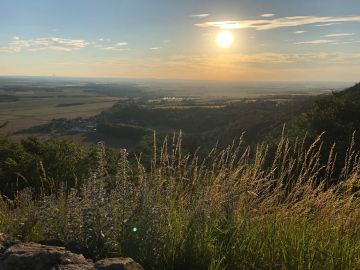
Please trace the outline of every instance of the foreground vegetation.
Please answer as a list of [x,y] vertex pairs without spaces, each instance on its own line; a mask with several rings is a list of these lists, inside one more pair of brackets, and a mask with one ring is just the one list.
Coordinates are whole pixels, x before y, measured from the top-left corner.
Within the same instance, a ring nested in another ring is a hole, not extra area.
[[[17,142],[5,137],[0,138],[0,231],[14,236],[24,241],[59,240],[65,242],[76,241],[94,259],[113,256],[130,256],[148,269],[360,269],[360,148],[353,130],[359,130],[360,126],[357,116],[360,109],[360,84],[351,88],[324,98],[281,102],[270,100],[242,101],[209,108],[199,106],[183,108],[147,104],[124,101],[95,117],[97,131],[139,141],[130,152],[107,148],[101,143],[89,150],[70,141],[53,138],[44,143],[33,137]],[[45,132],[61,129],[68,130],[75,124],[93,126],[92,122],[76,119],[69,121],[57,121],[43,126]],[[232,137],[241,133],[245,128],[248,135],[231,142]],[[186,133],[167,138],[167,134],[180,129]],[[285,122],[289,123],[282,136],[279,127]],[[157,138],[153,134],[154,129],[159,130]],[[318,137],[324,129],[328,132]],[[213,149],[209,149],[211,145],[218,145]]]
[[139,156],[134,167],[130,164],[126,150],[120,150],[116,173],[107,172],[105,145],[99,143],[96,150],[96,165],[86,181],[76,185],[64,184],[57,187],[44,171],[39,196],[35,196],[30,187],[18,192],[13,200],[3,196],[0,202],[0,231],[8,233],[26,241],[37,241],[45,239],[55,239],[78,242],[87,248],[93,258],[118,255],[131,257],[140,262],[147,269],[356,269],[360,267],[360,242],[359,153],[353,150],[355,145],[353,138],[344,160],[338,161],[344,166],[334,180],[334,168],[337,155],[333,150],[328,156],[321,156],[322,140],[319,136],[308,148],[304,139],[291,142],[282,136],[275,151],[270,151],[265,144],[260,144],[254,149],[244,146],[241,138],[223,150],[214,148],[203,161],[195,155],[182,154],[180,136],[165,140],[160,148],[154,147],[153,159],[148,170],[143,167]]

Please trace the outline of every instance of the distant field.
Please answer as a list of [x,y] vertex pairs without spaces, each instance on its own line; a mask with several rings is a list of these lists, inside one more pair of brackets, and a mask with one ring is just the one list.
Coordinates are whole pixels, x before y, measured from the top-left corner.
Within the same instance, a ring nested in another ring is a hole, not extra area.
[[0,122],[9,121],[9,124],[5,130],[5,131],[9,132],[15,132],[19,130],[29,128],[33,126],[43,124],[52,119],[57,118],[67,118],[69,119],[79,117],[90,117],[95,115],[99,113],[103,110],[112,106],[116,101],[112,101],[102,102],[101,101],[77,106],[72,106],[70,110],[68,107],[56,107],[56,105],[51,105],[45,102],[38,102],[34,103],[33,107],[30,106],[26,107],[21,107],[21,109],[11,108],[11,105],[14,106],[15,104],[1,104],[3,105],[7,105],[10,107],[1,106],[0,111]]
[[112,106],[120,100],[126,100],[130,97],[135,97],[140,96],[141,91],[137,88],[124,83],[116,83],[118,84],[106,83],[88,82],[72,80],[57,80],[46,78],[33,78],[29,77],[19,78],[12,78],[0,77],[0,123],[9,121],[8,125],[0,131],[1,134],[6,134],[44,124],[53,119],[64,118],[71,119],[81,117],[85,118],[93,116]]
[[[0,106],[0,122],[9,121],[9,125],[2,132],[15,132],[22,129],[26,129],[36,125],[43,124],[52,119],[57,118],[67,118],[69,119],[79,117],[91,117],[110,107],[122,98],[116,97],[97,97],[88,95],[83,97],[74,97],[71,95],[66,96],[63,92],[64,96],[60,97],[54,94],[53,97],[48,95],[44,98],[40,97],[31,97],[31,95],[14,102],[2,102]],[[69,107],[65,105],[69,103]]]
[[[67,98],[57,99],[53,98],[35,99],[30,99],[13,102],[7,102],[1,103],[0,110],[0,122],[9,121],[9,124],[5,130],[7,132],[14,132],[23,129],[29,128],[33,126],[43,124],[52,119],[57,118],[65,118],[88,117],[93,116],[110,107],[116,103],[119,98],[115,98],[112,100],[105,100],[102,98],[88,97],[90,98],[83,98],[79,99]],[[84,104],[70,107],[57,107],[58,104],[66,104],[66,102],[73,103],[78,102]]]

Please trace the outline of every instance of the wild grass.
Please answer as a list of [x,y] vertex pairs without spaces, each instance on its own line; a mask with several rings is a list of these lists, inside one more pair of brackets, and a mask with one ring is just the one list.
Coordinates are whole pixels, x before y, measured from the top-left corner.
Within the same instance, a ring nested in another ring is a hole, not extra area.
[[160,149],[154,142],[154,156],[148,171],[141,164],[141,158],[137,157],[138,162],[133,166],[129,163],[127,151],[122,150],[115,181],[109,176],[105,168],[105,152],[103,143],[98,144],[98,169],[91,173],[87,182],[77,189],[64,186],[49,195],[44,194],[41,201],[33,201],[31,189],[21,190],[13,201],[3,197],[0,201],[0,231],[11,234],[25,241],[36,241],[44,239],[55,239],[78,242],[87,247],[93,258],[116,256],[129,256],[140,262],[147,269],[360,269],[360,204],[359,191],[360,155],[354,151],[354,137],[349,147],[337,185],[333,184],[334,168],[337,156],[333,147],[327,157],[321,157],[322,144],[320,135],[309,147],[305,147],[305,138],[292,143],[283,136],[278,144],[276,151],[269,151],[268,145],[260,144],[253,150],[243,145],[242,137],[224,149],[214,148],[205,159],[200,159],[195,152],[192,156],[181,152],[181,135],[164,141]]

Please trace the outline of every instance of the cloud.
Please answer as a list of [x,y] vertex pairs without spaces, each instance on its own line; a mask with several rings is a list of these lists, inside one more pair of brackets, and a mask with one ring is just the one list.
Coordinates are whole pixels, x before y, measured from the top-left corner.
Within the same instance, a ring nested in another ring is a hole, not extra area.
[[306,32],[308,31],[296,31],[292,33],[296,34],[301,34]]
[[150,50],[159,50],[163,48],[161,47],[154,47],[150,48]]
[[199,27],[215,27],[223,29],[239,29],[252,28],[258,30],[267,30],[280,28],[287,27],[292,27],[311,24],[320,23],[345,22],[360,22],[360,16],[336,17],[327,17],[305,16],[295,16],[291,17],[286,17],[274,19],[247,20],[231,21],[223,21],[207,22],[195,25]]
[[318,27],[323,27],[328,26],[342,24],[340,23],[325,23],[327,24],[322,24],[314,25]]
[[31,47],[31,41],[23,40],[21,40],[17,37],[13,37],[14,41],[10,42],[9,45],[15,47]]
[[360,40],[351,40],[349,41],[337,42],[333,43],[334,45],[349,44],[360,43]]
[[307,41],[294,43],[297,44],[325,44],[332,43],[335,41],[331,40],[316,40],[312,41]]
[[21,47],[11,46],[3,46],[5,47],[0,47],[0,52],[5,52],[10,53],[19,52],[21,51]]
[[267,17],[265,18],[272,17],[276,14],[263,14],[259,16],[263,17]]
[[200,69],[214,67],[218,65],[226,66],[230,69],[235,69],[244,64],[260,64],[283,65],[293,64],[298,65],[299,63],[324,64],[329,64],[333,63],[340,64],[355,64],[360,63],[360,53],[322,53],[324,52],[316,53],[294,54],[287,54],[267,52],[268,53],[244,54],[239,53],[216,57],[212,56],[198,56],[194,55],[190,56],[179,55],[168,58],[164,63],[165,65],[186,66],[194,65]]
[[115,45],[102,48],[102,50],[106,50],[119,51],[127,51],[131,49],[127,48],[123,48],[123,46],[127,46],[129,44],[126,42],[119,42],[115,44]]
[[194,14],[196,15],[191,15],[191,17],[196,18],[205,18],[211,15],[209,14]]
[[54,37],[44,38],[40,38],[28,40],[24,40],[19,38],[20,37],[15,36],[11,42],[5,47],[1,47],[1,51],[14,52],[21,52],[22,48],[26,48],[31,51],[37,51],[50,49],[60,51],[69,51],[78,50],[84,48],[90,44],[83,40],[66,39]]
[[109,47],[102,48],[102,50],[106,50],[119,51],[127,51],[131,49],[127,48],[118,48],[113,46],[109,46]]
[[323,37],[336,37],[351,36],[356,34],[353,33],[338,33],[336,34],[332,34],[326,35]]
[[65,39],[61,38],[54,37],[50,38],[39,38],[32,41],[30,41],[31,46],[35,47],[35,49],[42,50],[47,49],[51,49],[63,51],[67,51],[78,50],[82,48],[84,48],[89,45],[89,43],[82,40]]
[[104,38],[100,38],[97,40],[101,41],[104,41]]
[[129,44],[126,42],[119,42],[115,44],[117,45],[115,46],[125,46]]

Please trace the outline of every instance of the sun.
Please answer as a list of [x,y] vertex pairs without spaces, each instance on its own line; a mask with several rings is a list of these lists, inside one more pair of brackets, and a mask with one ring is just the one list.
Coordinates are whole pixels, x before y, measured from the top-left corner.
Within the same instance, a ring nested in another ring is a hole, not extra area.
[[232,44],[233,40],[233,37],[231,33],[227,31],[222,31],[216,36],[216,40],[218,45],[223,48],[227,48],[228,47]]

